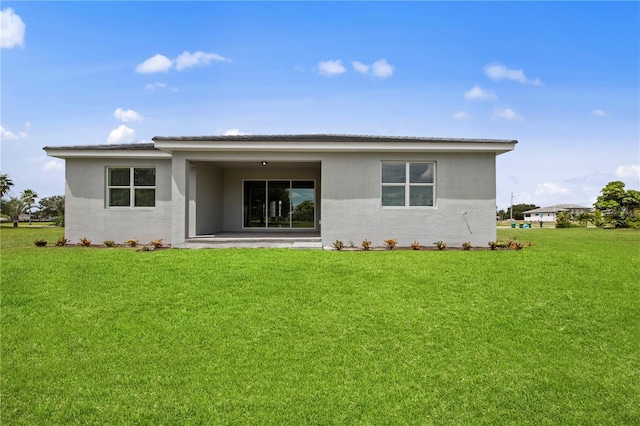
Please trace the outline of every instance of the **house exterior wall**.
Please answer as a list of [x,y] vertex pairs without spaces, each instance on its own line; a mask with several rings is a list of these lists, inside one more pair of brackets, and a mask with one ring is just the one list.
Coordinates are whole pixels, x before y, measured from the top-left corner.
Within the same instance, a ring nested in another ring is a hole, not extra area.
[[221,169],[209,163],[195,163],[196,174],[194,183],[192,183],[195,187],[195,217],[191,217],[190,220],[195,222],[195,233],[190,232],[190,236],[201,235],[211,235],[223,230],[223,173]]
[[556,220],[556,213],[550,212],[543,212],[541,213],[532,213],[524,214],[524,220],[527,221],[531,221],[540,222],[538,221],[547,222],[555,222]]
[[[101,244],[107,240],[112,240],[119,244],[134,238],[145,244],[161,237],[167,244],[170,240],[171,220],[171,160],[115,159],[94,159],[70,158],[66,160],[65,207],[65,237],[73,244],[78,243],[81,238],[86,237],[95,244]],[[156,167],[156,206],[148,208],[108,208],[106,204],[106,171],[107,167]]]
[[[367,238],[380,247],[385,239],[395,238],[401,246],[409,246],[414,240],[428,246],[439,240],[456,247],[467,241],[478,247],[496,239],[495,210],[496,154],[513,148],[514,141],[508,141],[509,146],[494,150],[491,143],[478,142],[467,147],[464,141],[451,145],[436,141],[428,146],[400,139],[375,145],[346,145],[340,140],[325,144],[301,146],[298,142],[221,147],[215,144],[170,146],[170,152],[160,150],[113,152],[106,151],[81,153],[53,148],[66,162],[67,238],[74,242],[85,236],[95,242],[111,239],[119,243],[131,238],[146,242],[160,237],[175,247],[183,247],[187,236],[215,234],[221,231],[241,232],[243,228],[243,181],[248,179],[265,180],[313,179],[316,183],[316,229],[321,231],[323,246],[329,246],[336,240],[358,244]],[[382,207],[381,202],[381,170],[383,161],[408,162],[432,162],[436,163],[435,186],[435,205],[431,207]],[[110,167],[156,166],[156,206],[152,208],[106,208],[106,168]],[[268,161],[267,167],[260,166],[260,161]]]
[[[374,246],[382,246],[385,239],[396,238],[400,246],[408,246],[415,240],[425,246],[441,240],[452,246],[459,246],[467,240],[476,246],[486,246],[488,241],[496,240],[495,208],[495,155],[491,153],[431,153],[412,154],[360,153],[351,154],[327,155],[322,164],[322,241],[324,246],[330,246],[333,241],[340,240],[347,245],[350,241],[357,245],[366,238],[372,241]],[[407,208],[381,207],[381,161],[436,161],[436,201],[434,207]]]

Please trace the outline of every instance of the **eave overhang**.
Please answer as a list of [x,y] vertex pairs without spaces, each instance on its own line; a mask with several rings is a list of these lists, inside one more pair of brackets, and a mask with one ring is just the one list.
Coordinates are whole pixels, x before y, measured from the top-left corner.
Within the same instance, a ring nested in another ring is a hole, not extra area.
[[108,145],[56,147],[45,147],[43,148],[48,156],[62,159],[73,158],[103,158],[107,159],[114,158],[143,159],[171,159],[171,153],[162,151],[155,148],[153,144],[132,144],[130,145]]
[[491,153],[498,155],[513,150],[518,140],[488,139],[461,139],[372,136],[313,134],[311,135],[262,135],[171,137],[153,137],[153,143],[144,143],[120,145],[92,145],[43,148],[49,156],[63,159],[72,158],[93,158],[170,159],[173,152],[216,152],[239,153],[368,153],[376,152],[381,153],[395,152],[402,153],[441,152]]
[[333,152],[339,153],[356,152],[489,152],[497,155],[513,150],[517,141],[513,140],[481,139],[459,139],[359,136],[321,135],[284,135],[286,136],[238,137],[231,136],[199,137],[154,137],[155,147],[160,150],[168,152],[264,152],[326,153]]

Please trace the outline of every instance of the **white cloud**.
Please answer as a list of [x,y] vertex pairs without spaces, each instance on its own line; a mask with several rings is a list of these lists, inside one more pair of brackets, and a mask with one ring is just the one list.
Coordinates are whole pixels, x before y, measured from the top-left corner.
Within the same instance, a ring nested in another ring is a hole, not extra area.
[[372,68],[372,72],[375,77],[383,78],[387,78],[392,76],[394,72],[394,66],[390,64],[384,59],[381,59],[373,63]]
[[495,100],[497,97],[493,92],[483,89],[477,85],[471,89],[464,93],[464,99],[477,100]]
[[248,135],[245,133],[243,133],[238,130],[240,129],[229,129],[225,131],[223,135],[226,136],[235,136]]
[[146,60],[142,63],[136,66],[136,72],[145,74],[159,72],[167,72],[174,62],[165,56],[160,54],[156,54],[156,55]]
[[121,108],[117,108],[114,112],[114,117],[124,122],[131,122],[142,121],[143,117],[133,110],[124,110]]
[[42,171],[47,172],[60,172],[64,171],[64,164],[62,161],[58,160],[52,160],[48,162],[43,166]]
[[131,143],[135,141],[135,131],[125,125],[120,125],[119,127],[111,131],[108,137],[107,142],[110,144]]
[[523,70],[521,69],[518,70],[510,69],[503,65],[499,64],[494,64],[490,65],[486,65],[484,69],[485,74],[491,79],[495,81],[504,79],[509,80],[516,81],[525,84],[530,84],[538,86],[542,85],[540,79],[531,79],[527,78]]
[[568,194],[569,190],[566,186],[550,182],[538,183],[535,189],[535,196],[540,197],[560,195]]
[[338,75],[346,72],[346,68],[342,64],[341,60],[329,60],[327,61],[320,61],[317,66],[318,71],[321,75],[328,76]]
[[473,118],[470,115],[463,111],[461,111],[454,114],[453,113],[453,118],[457,120],[462,120],[469,119]]
[[14,140],[23,139],[28,137],[28,134],[26,132],[20,131],[16,133],[8,130],[1,126],[0,127],[0,139],[9,140]]
[[354,61],[353,60],[352,65],[355,71],[363,74],[367,74],[369,70],[369,66],[358,61]]
[[25,25],[20,16],[16,14],[12,8],[7,8],[4,10],[0,11],[0,48],[12,48],[17,46],[24,47]]
[[213,60],[220,62],[230,62],[230,59],[224,57],[216,53],[207,53],[200,51],[192,53],[185,50],[175,61],[175,68],[179,71],[189,67],[205,65],[209,64]]
[[606,116],[606,114],[603,110],[599,109],[596,109],[592,111],[592,114],[595,116]]
[[616,177],[622,179],[627,178],[636,179],[640,179],[640,165],[621,165],[616,168],[615,173]]
[[499,108],[494,111],[494,118],[501,119],[505,119],[515,121],[522,121],[523,119],[521,115],[513,110],[509,108]]
[[158,88],[162,88],[166,87],[166,84],[164,83],[157,82],[155,83],[150,83],[145,86],[145,89],[148,90],[154,90]]

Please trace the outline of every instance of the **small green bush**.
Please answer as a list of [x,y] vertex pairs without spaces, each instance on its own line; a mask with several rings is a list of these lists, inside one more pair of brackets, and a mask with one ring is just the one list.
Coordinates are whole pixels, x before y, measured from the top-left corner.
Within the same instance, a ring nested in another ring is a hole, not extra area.
[[80,239],[80,243],[79,244],[84,247],[89,247],[91,244],[93,242],[85,237],[84,237]]
[[439,250],[444,250],[447,246],[447,244],[442,241],[437,241],[433,243],[437,248]]
[[105,245],[105,246],[110,248],[116,246],[116,243],[112,240],[107,240],[102,243]]
[[362,246],[363,250],[368,251],[371,249],[371,245],[372,243],[370,240],[366,239],[361,242],[361,248]]
[[337,240],[332,244],[335,250],[342,250],[344,247],[343,241]]
[[53,219],[52,224],[57,227],[64,227],[65,225],[64,214]]
[[421,248],[420,243],[417,241],[415,241],[411,244],[411,248],[414,250],[420,250]]
[[131,247],[137,247],[138,243],[138,240],[136,239],[130,239],[124,242]]
[[462,244],[463,249],[468,251],[469,250],[471,249],[472,245],[470,241],[467,241]]
[[68,242],[68,240],[66,238],[62,237],[58,239],[55,244],[56,247],[64,247]]
[[35,246],[40,247],[45,247],[47,245],[47,241],[42,239],[35,239],[34,242]]

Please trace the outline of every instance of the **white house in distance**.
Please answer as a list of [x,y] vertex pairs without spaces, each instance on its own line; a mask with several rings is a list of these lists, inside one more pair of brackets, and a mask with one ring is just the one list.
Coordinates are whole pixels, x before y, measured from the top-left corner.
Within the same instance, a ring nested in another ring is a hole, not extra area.
[[46,154],[66,160],[65,210],[65,237],[74,243],[85,237],[97,243],[107,240],[121,242],[135,238],[144,243],[160,238],[173,247],[186,247],[225,236],[251,236],[310,237],[327,247],[337,240],[358,245],[367,238],[379,247],[387,239],[396,238],[400,246],[408,246],[415,240],[426,246],[441,240],[454,247],[468,241],[477,247],[496,239],[495,209],[496,201],[496,156],[514,149],[517,140],[471,139],[308,134],[304,135],[274,135],[154,137],[152,143],[83,146],[45,147]]
[[525,221],[546,222],[555,222],[557,218],[557,214],[561,212],[568,212],[572,214],[577,215],[584,213],[589,213],[594,212],[592,208],[582,206],[573,204],[559,204],[551,206],[538,208],[523,212]]

